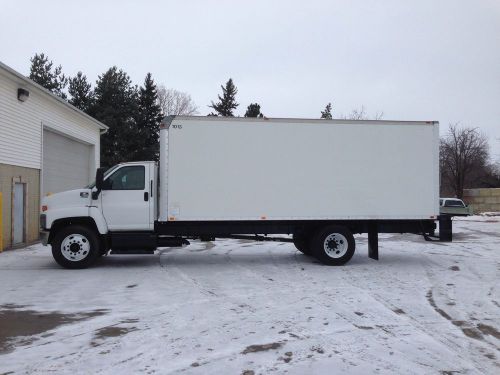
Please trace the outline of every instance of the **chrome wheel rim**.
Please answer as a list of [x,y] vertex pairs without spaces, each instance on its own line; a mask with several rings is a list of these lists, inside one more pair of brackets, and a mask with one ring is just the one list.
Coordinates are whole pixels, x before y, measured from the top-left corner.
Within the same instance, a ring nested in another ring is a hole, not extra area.
[[339,233],[334,233],[327,236],[324,241],[324,250],[326,254],[330,257],[335,259],[340,258],[346,254],[348,250],[348,243],[347,238],[343,235]]
[[84,235],[78,234],[70,234],[62,241],[61,248],[61,253],[67,260],[75,262],[80,261],[87,257],[90,251],[90,244],[88,239]]

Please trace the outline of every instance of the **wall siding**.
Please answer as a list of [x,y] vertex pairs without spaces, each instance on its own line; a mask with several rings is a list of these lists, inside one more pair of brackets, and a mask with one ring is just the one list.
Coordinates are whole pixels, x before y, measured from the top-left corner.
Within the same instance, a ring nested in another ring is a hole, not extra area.
[[[100,130],[96,124],[82,115],[72,110],[37,88],[28,85],[24,82],[0,69],[0,163],[38,169],[42,168],[42,126],[89,144],[94,145],[95,167],[100,166],[99,154]],[[20,87],[27,89],[30,93],[28,100],[24,102],[17,101],[17,91]]]

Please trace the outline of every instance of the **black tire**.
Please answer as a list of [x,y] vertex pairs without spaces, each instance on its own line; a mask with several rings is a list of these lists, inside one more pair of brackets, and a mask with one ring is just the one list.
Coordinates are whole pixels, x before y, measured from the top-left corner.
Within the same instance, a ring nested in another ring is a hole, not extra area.
[[341,226],[331,225],[319,229],[312,237],[310,243],[310,248],[313,254],[318,260],[324,264],[338,266],[347,263],[352,257],[355,251],[355,241],[353,236],[349,229]]
[[71,225],[57,232],[51,244],[52,248],[52,255],[58,264],[65,268],[72,269],[80,269],[89,267],[96,261],[100,254],[99,241],[96,233],[87,227],[78,225]]
[[310,250],[310,235],[307,234],[309,233],[302,232],[298,232],[293,234],[293,242],[296,248],[305,255],[310,256],[312,256],[312,252]]

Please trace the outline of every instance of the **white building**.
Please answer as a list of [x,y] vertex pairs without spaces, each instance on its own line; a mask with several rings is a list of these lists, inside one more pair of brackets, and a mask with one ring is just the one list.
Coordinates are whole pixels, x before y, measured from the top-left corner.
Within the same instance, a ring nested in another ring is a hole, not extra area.
[[0,187],[3,208],[0,212],[1,229],[0,236],[0,249],[7,248],[38,240],[40,196],[47,194],[84,186],[92,180],[100,161],[100,136],[108,129],[105,125],[79,110],[11,68],[0,62]]

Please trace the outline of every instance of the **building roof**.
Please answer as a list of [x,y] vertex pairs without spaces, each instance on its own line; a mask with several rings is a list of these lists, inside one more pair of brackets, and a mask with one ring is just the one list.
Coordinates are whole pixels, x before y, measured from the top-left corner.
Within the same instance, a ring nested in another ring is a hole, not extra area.
[[101,129],[107,132],[108,127],[99,121],[75,107],[69,103],[65,100],[59,97],[43,87],[10,67],[6,65],[0,61],[0,69],[14,76],[28,85],[33,88],[62,104],[72,111],[74,111],[80,115],[93,123]]

